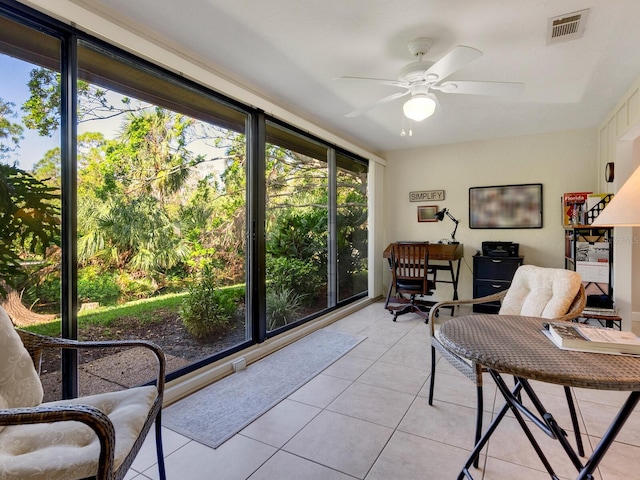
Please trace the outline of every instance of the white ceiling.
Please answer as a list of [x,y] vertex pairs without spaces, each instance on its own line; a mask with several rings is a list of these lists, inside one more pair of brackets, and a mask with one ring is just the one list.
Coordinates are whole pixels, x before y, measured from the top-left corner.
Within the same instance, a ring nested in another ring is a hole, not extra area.
[[[283,107],[371,151],[378,153],[396,149],[598,126],[640,74],[640,0],[186,0],[177,1],[137,0],[74,0],[80,4],[101,11],[191,55],[207,62],[214,70]],[[428,119],[412,125],[413,136],[400,136],[403,127],[402,106],[406,96],[354,118],[344,117],[348,112],[400,90],[394,87],[334,79],[343,75],[395,79],[403,66],[417,59],[408,52],[407,42],[421,36],[430,37],[434,43],[425,60],[435,61],[457,45],[471,46],[485,52],[482,57],[451,75],[448,79],[524,82],[524,93],[514,98],[505,98],[437,93],[441,109]],[[589,8],[583,38],[547,46],[546,41],[548,18]]]

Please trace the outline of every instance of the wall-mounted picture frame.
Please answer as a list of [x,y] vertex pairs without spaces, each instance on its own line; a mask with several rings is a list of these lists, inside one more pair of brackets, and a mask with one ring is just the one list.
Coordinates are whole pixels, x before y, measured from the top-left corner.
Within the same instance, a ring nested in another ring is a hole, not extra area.
[[417,206],[417,216],[418,222],[435,222],[438,220],[434,217],[438,211],[438,207],[434,205],[427,206]]
[[473,229],[514,229],[543,228],[543,197],[542,184],[537,184],[526,184],[478,187],[469,188],[469,227]]

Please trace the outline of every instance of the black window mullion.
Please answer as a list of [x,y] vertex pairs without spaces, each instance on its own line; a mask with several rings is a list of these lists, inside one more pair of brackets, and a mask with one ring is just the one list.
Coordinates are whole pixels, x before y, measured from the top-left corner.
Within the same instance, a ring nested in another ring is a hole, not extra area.
[[266,148],[266,125],[264,112],[258,111],[250,115],[247,130],[247,189],[246,193],[247,201],[247,246],[248,250],[247,261],[247,297],[246,301],[247,309],[246,316],[251,329],[252,339],[258,343],[264,342],[267,332],[266,309],[266,269],[265,206],[266,190],[265,180]]
[[333,148],[329,148],[327,153],[328,171],[328,263],[327,268],[328,279],[327,286],[328,290],[327,307],[332,307],[336,305],[338,300],[338,270],[337,223],[337,171],[336,150]]
[[[75,35],[64,36],[62,43],[61,68],[61,190],[62,199],[61,226],[62,259],[61,274],[61,325],[63,338],[78,339],[77,312],[77,165],[77,39]],[[63,377],[62,394],[63,398],[74,398],[78,396],[78,363],[77,350],[65,349],[62,356],[62,373]]]

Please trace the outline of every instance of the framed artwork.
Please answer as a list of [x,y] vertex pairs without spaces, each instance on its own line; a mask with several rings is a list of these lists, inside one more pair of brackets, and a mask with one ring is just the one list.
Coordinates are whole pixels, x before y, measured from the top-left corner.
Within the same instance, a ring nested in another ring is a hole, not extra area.
[[475,187],[469,188],[469,227],[477,229],[511,229],[542,228],[542,215],[543,211],[542,194],[542,184],[521,184],[512,185],[481,187]]
[[417,206],[417,214],[418,222],[436,222],[435,214],[438,212],[438,207],[433,205],[429,206]]

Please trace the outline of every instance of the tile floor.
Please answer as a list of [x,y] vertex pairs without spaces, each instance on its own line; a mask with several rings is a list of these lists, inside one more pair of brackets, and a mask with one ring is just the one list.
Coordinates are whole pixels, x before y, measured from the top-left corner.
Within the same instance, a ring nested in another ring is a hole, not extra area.
[[[271,480],[346,480],[356,479],[375,480],[454,479],[471,449],[475,415],[475,387],[444,360],[438,360],[434,405],[427,404],[430,357],[428,326],[414,314],[402,316],[394,323],[382,303],[376,303],[325,328],[367,337],[361,344],[232,438],[215,450],[165,428],[163,435],[168,479]],[[550,478],[513,417],[505,417],[483,452],[479,469],[471,469],[475,479],[498,480]],[[594,478],[604,480],[640,479],[640,410],[632,416],[601,464]],[[627,394],[576,389],[577,407],[586,450],[590,453]],[[557,443],[538,431],[535,435],[561,479],[575,478],[577,473]],[[158,478],[153,439],[148,440],[125,478],[141,480]],[[570,426],[566,404],[561,387],[536,382],[536,390],[546,406],[553,405],[554,414],[563,427]],[[485,426],[502,404],[491,379],[487,376],[484,389]],[[573,432],[568,432],[570,441],[574,442]]]

